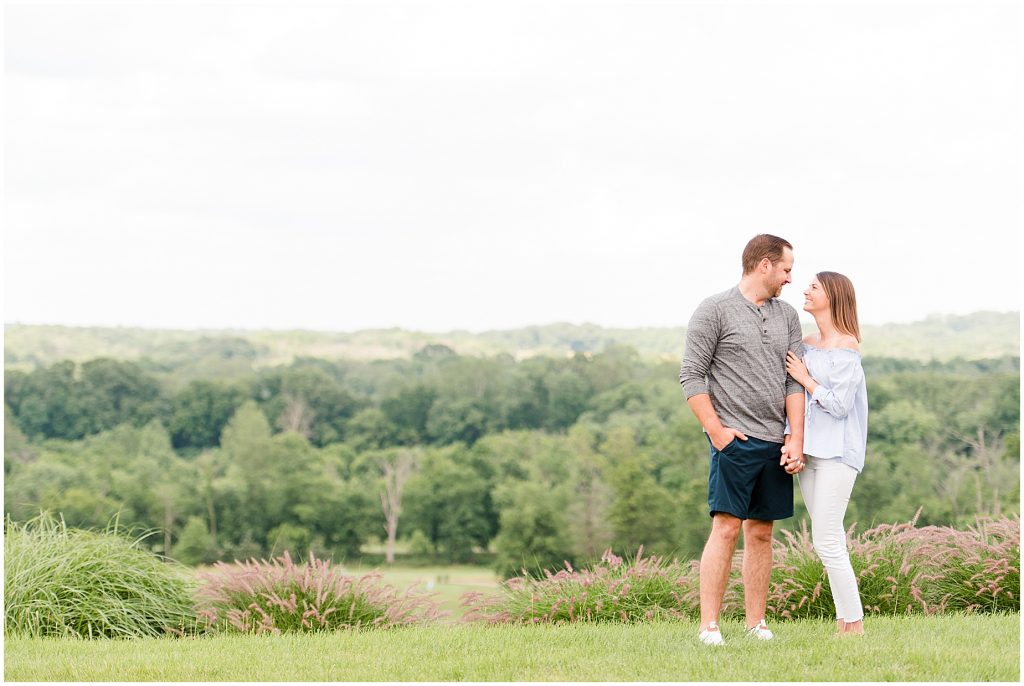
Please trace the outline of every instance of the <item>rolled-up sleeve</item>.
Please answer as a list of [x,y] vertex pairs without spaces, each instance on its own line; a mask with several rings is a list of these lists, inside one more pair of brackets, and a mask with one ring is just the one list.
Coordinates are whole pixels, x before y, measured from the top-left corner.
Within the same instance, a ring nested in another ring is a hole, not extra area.
[[714,304],[704,301],[696,310],[688,323],[685,350],[679,374],[679,378],[686,400],[695,395],[708,394],[707,376],[718,342],[720,331],[720,322],[717,310]]
[[838,360],[833,368],[829,380],[830,386],[818,385],[810,398],[824,409],[827,413],[839,419],[845,418],[851,410],[864,373],[859,359],[851,355],[852,359]]
[[[798,316],[795,311],[791,311],[789,315],[789,351],[794,353],[798,357],[802,358],[803,354],[803,336]],[[804,393],[804,388],[800,383],[787,374],[786,379],[786,395],[799,394]]]

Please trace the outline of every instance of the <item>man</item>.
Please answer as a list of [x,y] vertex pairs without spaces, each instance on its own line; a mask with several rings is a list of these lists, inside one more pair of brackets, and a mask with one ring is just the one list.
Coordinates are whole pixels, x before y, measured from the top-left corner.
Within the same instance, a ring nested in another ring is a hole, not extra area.
[[[725,645],[717,624],[733,556],[741,528],[744,538],[742,573],[744,588],[747,635],[767,641],[773,637],[764,620],[772,561],[772,522],[793,516],[793,474],[803,469],[804,390],[786,373],[785,360],[788,349],[802,357],[802,334],[796,309],[778,298],[784,285],[790,283],[793,260],[791,243],[770,234],[759,234],[749,241],[742,254],[743,274],[738,286],[704,300],[690,319],[679,379],[688,403],[708,435],[711,457],[708,492],[712,529],[700,562],[701,642],[711,645]],[[792,434],[786,434],[787,417]]]

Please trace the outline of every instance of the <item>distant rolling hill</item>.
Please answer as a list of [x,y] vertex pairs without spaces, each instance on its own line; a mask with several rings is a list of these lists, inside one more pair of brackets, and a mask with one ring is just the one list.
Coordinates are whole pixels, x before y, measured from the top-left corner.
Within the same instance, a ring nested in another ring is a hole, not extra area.
[[[5,326],[5,368],[28,369],[66,359],[80,361],[102,357],[131,360],[145,359],[154,366],[171,369],[186,363],[194,365],[206,360],[220,369],[237,367],[239,371],[288,362],[297,357],[380,359],[408,357],[428,344],[441,344],[465,355],[509,354],[520,360],[534,355],[564,356],[579,352],[599,352],[613,345],[628,345],[647,358],[679,359],[685,345],[685,328],[607,328],[591,324],[560,323],[509,330],[480,332],[454,331],[440,333],[387,329],[335,332],[264,330],[165,330],[130,328],[105,328],[9,324]],[[864,327],[862,349],[865,356],[881,356],[926,361],[946,361],[957,358],[972,360],[1019,355],[1020,312],[978,312],[967,315],[934,315],[918,322]]]

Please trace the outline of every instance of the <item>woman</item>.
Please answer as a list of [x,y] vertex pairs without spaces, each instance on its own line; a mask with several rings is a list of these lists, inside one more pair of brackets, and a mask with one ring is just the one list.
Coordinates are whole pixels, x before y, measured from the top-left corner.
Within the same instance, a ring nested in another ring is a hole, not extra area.
[[805,337],[803,361],[791,352],[787,354],[786,372],[806,389],[807,402],[803,450],[807,464],[797,479],[811,519],[813,544],[826,569],[835,604],[839,633],[863,634],[863,609],[846,545],[845,527],[843,521],[854,483],[864,464],[868,409],[865,378],[859,352],[860,337],[854,288],[850,280],[841,274],[826,271],[818,273],[805,292],[804,310],[814,316],[819,332]]

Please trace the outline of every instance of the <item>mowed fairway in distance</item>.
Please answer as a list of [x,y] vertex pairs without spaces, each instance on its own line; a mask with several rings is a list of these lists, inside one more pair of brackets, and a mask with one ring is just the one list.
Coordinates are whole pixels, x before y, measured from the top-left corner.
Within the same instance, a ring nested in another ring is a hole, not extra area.
[[[400,593],[411,587],[417,592],[432,594],[435,601],[447,615],[440,621],[444,623],[458,622],[467,610],[461,603],[462,595],[469,592],[500,593],[500,579],[491,568],[477,565],[428,566],[420,567],[392,566],[383,565],[375,566],[351,565],[340,563],[335,566],[346,575],[356,577],[377,573],[381,574],[384,584],[391,585]],[[215,569],[211,566],[202,566],[194,570],[197,576]]]
[[402,591],[413,585],[415,591],[435,594],[434,600],[449,614],[443,621],[448,622],[458,621],[467,610],[461,604],[462,595],[468,592],[498,593],[500,581],[498,576],[489,568],[476,566],[396,567],[364,567],[341,565],[345,573],[358,577],[369,573],[378,572],[383,575],[383,581]]
[[518,681],[1019,681],[1020,615],[906,617],[868,617],[866,637],[836,638],[832,622],[815,619],[773,624],[778,638],[769,642],[743,639],[740,622],[722,623],[728,645],[715,649],[696,642],[697,622],[659,622],[637,625],[484,626],[467,624],[323,634],[295,634],[276,636],[223,636],[191,639],[87,640],[8,638],[5,645],[5,679],[15,681],[264,681]]

